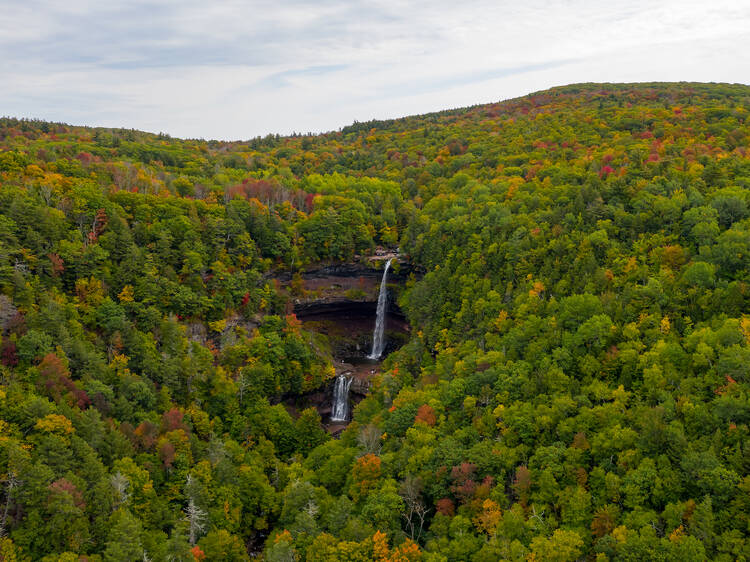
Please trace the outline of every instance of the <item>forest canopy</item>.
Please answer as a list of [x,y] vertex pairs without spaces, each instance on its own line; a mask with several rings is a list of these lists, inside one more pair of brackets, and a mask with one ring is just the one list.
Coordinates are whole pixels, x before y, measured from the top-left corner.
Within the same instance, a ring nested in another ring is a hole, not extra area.
[[[360,123],[321,135],[271,136],[240,142],[184,140],[127,129],[88,128],[31,120],[0,118],[0,560],[84,561],[193,560],[446,560],[744,560],[750,557],[750,87],[725,83],[574,84],[507,101],[394,120]],[[331,439],[315,410],[291,411],[280,400],[324,388],[335,375],[327,340],[307,330],[290,311],[289,277],[312,267],[360,261],[378,246],[399,251],[414,270],[398,302],[412,329],[406,344],[388,357],[345,432]]]

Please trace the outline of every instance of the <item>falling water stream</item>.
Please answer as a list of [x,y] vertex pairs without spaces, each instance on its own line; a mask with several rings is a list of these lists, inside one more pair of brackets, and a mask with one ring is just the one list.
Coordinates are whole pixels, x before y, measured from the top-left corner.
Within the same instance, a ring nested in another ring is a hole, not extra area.
[[380,287],[377,305],[376,318],[376,322],[373,335],[373,344],[371,352],[367,358],[376,360],[380,358],[384,349],[384,335],[387,304],[387,278],[388,272],[392,259],[389,259],[386,264],[383,275]]
[[[387,277],[392,259],[389,259],[386,263],[379,291],[376,314],[376,321],[373,336],[373,344],[371,353],[367,356],[368,360],[375,362],[382,356],[384,349],[384,337],[387,303]],[[349,391],[354,377],[350,374],[341,374],[336,377],[333,392],[333,402],[330,421],[337,422],[349,421]]]
[[331,421],[347,421],[349,414],[349,391],[353,378],[343,374],[337,377],[335,382],[333,398],[333,404],[331,416]]

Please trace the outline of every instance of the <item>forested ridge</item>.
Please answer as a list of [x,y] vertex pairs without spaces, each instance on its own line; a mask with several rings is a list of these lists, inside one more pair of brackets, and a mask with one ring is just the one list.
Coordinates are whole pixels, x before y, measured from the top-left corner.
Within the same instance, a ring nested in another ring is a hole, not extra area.
[[[503,102],[394,120],[357,123],[336,132],[231,142],[174,139],[166,135],[4,118],[0,125],[0,561],[269,560],[347,561],[750,560],[750,88],[720,83],[574,84]],[[379,245],[399,252],[415,268],[398,301],[412,328],[408,343],[389,356],[341,437],[329,437],[315,409],[292,412],[280,400],[320,388],[335,375],[327,337],[308,331],[290,311],[291,300],[305,290],[299,274],[307,268],[363,259]]]

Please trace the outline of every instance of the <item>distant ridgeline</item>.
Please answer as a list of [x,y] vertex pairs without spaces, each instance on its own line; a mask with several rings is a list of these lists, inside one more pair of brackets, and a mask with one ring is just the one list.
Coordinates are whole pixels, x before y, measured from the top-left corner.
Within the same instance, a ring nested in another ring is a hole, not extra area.
[[[0,125],[0,560],[84,561],[163,560],[362,560],[744,560],[750,558],[750,86],[722,84],[570,85],[499,103],[400,119],[362,123],[321,135],[270,136],[238,142],[183,140],[131,130],[92,128],[6,118]],[[281,400],[330,385],[334,374],[327,336],[306,331],[289,309],[309,291],[301,272],[331,264],[365,262],[377,245],[394,250],[425,274],[406,282],[397,302],[411,325],[408,343],[387,357],[346,430],[335,440],[323,430],[316,410],[286,409]]]

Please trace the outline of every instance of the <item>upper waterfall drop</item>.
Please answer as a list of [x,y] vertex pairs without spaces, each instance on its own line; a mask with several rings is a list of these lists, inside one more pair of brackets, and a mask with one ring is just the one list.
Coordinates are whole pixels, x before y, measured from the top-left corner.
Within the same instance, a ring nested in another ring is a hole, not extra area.
[[394,259],[392,258],[387,261],[384,271],[379,291],[376,315],[376,322],[373,335],[373,341],[372,350],[367,359],[376,360],[380,358],[384,349],[384,342],[385,320],[387,308],[387,277],[391,262]]

